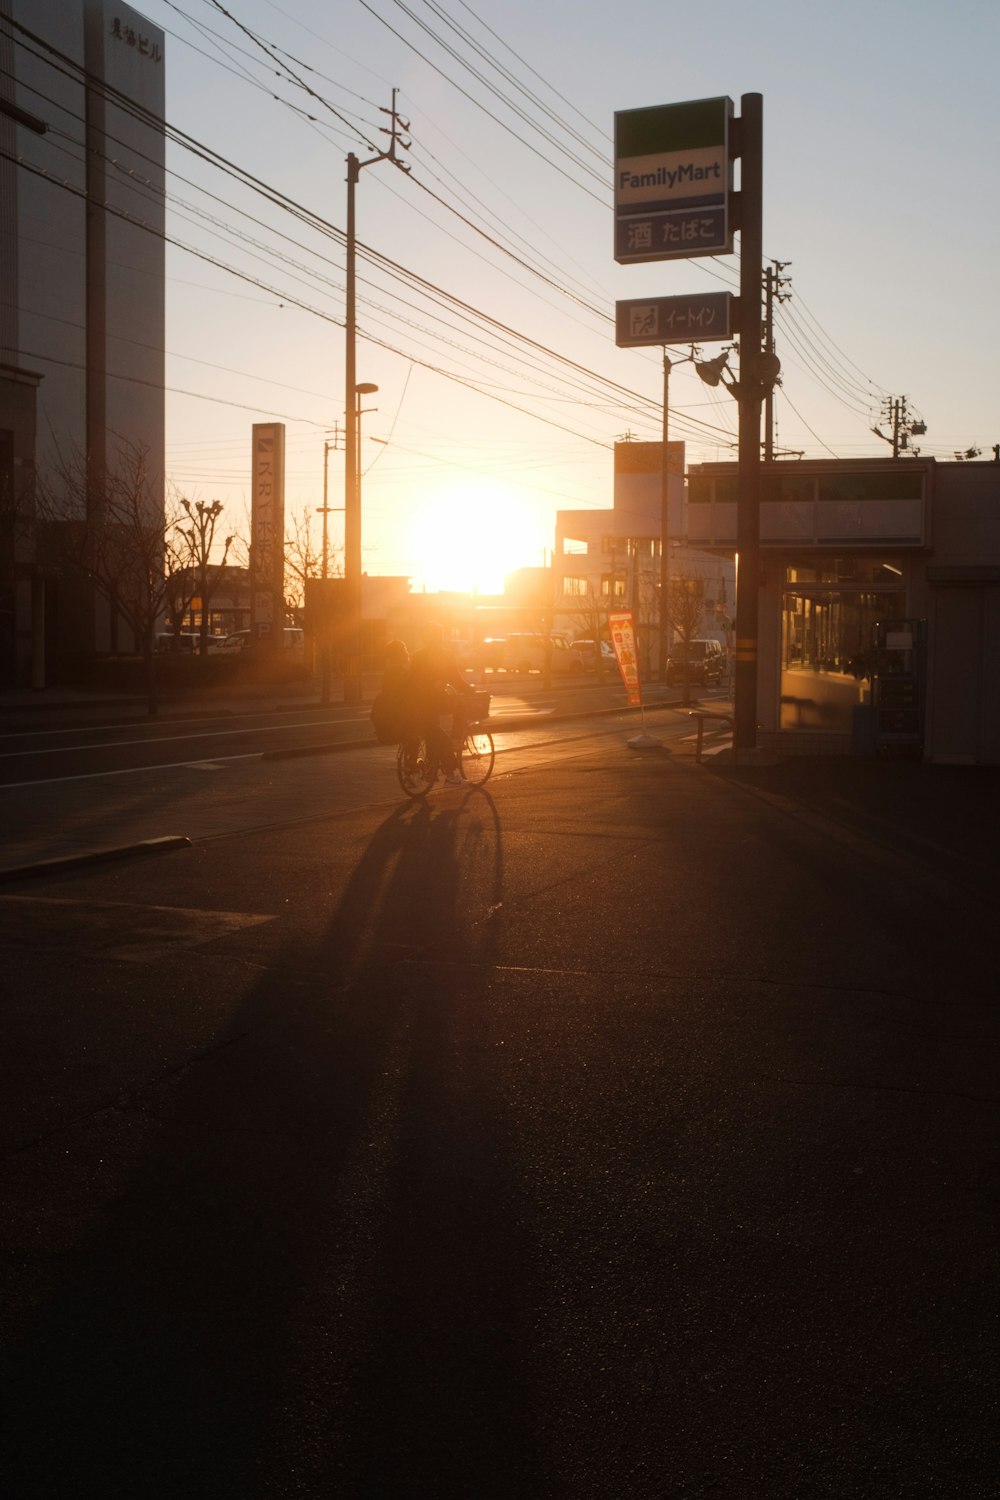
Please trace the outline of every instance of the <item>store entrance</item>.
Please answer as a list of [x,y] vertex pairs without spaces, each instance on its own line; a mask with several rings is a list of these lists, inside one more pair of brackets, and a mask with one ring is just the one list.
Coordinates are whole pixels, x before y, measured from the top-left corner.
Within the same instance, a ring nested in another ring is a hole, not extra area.
[[782,611],[780,729],[851,733],[853,706],[868,699],[871,673],[872,632],[876,621],[901,615],[905,591],[901,564],[869,558],[830,560],[819,565],[788,567]]

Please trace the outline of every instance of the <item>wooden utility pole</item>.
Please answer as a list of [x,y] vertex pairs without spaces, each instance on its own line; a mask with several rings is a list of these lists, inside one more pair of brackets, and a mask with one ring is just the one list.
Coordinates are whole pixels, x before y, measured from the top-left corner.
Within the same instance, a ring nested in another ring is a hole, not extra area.
[[734,755],[756,748],[759,599],[760,433],[763,390],[762,309],[763,97],[758,93],[742,95],[739,128],[739,153],[741,162],[740,215],[740,348],[737,543],[738,554],[734,696]]
[[[789,283],[781,274],[791,263],[774,262],[767,269],[765,275],[765,311],[764,350],[773,359],[775,351],[773,318],[775,301],[780,302],[787,300],[791,294],[782,292],[782,287]],[[764,400],[764,460],[769,463],[774,457],[774,384],[768,384]]]
[[393,89],[391,110],[381,110],[391,117],[389,148],[362,162],[353,152],[347,158],[346,292],[345,311],[345,491],[344,587],[346,630],[345,702],[358,705],[362,700],[362,557],[360,490],[358,479],[358,454],[359,394],[356,373],[356,252],[355,190],[364,167],[388,160],[407,173],[411,169],[397,158],[397,149],[408,149],[410,142],[402,140],[400,132],[410,128],[399,117],[396,107],[397,90]]

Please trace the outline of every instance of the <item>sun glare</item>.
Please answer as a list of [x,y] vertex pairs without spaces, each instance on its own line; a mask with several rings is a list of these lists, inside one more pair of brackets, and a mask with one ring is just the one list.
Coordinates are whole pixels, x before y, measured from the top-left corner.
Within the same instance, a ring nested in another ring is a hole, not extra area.
[[430,497],[416,507],[411,528],[410,569],[414,587],[431,591],[450,590],[488,594],[502,592],[506,576],[520,568],[543,565],[545,540],[543,520],[523,498],[501,485],[481,479],[459,483],[452,490]]

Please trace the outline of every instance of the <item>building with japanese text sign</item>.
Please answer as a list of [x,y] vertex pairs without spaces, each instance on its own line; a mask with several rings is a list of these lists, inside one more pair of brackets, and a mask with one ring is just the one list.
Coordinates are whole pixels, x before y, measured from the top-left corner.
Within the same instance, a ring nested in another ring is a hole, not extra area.
[[[122,464],[122,449],[142,456],[144,503],[154,526],[162,522],[164,494],[164,158],[165,40],[162,31],[119,0],[7,0],[0,15],[0,193],[5,209],[0,226],[0,467],[19,514],[24,516],[12,554],[0,560],[0,681],[41,684],[59,657],[130,649],[129,629],[107,604],[42,568],[29,523],[41,493],[58,505],[67,466],[88,477],[84,495],[99,495]],[[70,154],[59,148],[63,132],[86,148]]]

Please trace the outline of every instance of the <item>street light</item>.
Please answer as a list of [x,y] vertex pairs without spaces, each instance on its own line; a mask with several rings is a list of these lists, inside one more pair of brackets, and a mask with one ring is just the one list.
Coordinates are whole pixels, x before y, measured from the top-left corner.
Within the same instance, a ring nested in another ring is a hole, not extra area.
[[345,450],[345,544],[344,570],[346,631],[346,657],[344,679],[344,702],[357,705],[363,701],[362,678],[362,544],[360,431],[361,427],[362,397],[379,391],[376,383],[355,383],[347,389],[351,408],[346,412],[347,435]]
[[360,512],[362,467],[361,454],[361,417],[364,410],[373,410],[373,408],[361,408],[361,397],[377,393],[379,389],[378,385],[373,383],[362,383],[355,386],[356,404],[355,416],[356,426],[356,441],[355,445],[356,459],[356,493]]
[[328,498],[328,456],[330,451],[338,451],[338,435],[335,428],[335,436],[332,442],[324,439],[323,480],[322,531],[321,576],[324,587],[321,596],[320,620],[321,702],[324,706],[330,702],[331,653],[331,616],[329,595],[326,586],[329,574],[329,538],[328,517],[331,511]]
[[323,505],[319,508],[322,516],[322,533],[321,576],[324,581],[329,577],[329,553],[328,516],[333,508],[329,506],[328,497],[328,456],[330,451],[337,451],[339,444],[336,434],[333,441],[324,439],[323,482]]
[[672,368],[677,364],[692,363],[702,381],[709,386],[718,386],[727,370],[728,351],[712,360],[700,361],[696,346],[692,344],[690,354],[681,359],[671,360],[665,347],[663,353],[663,397],[661,475],[660,576],[659,680],[665,682],[667,659],[669,652],[669,554],[668,550],[669,530],[669,476],[668,453],[669,418],[669,379]]

